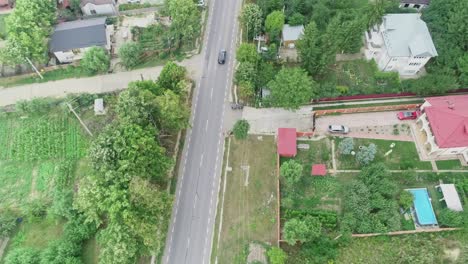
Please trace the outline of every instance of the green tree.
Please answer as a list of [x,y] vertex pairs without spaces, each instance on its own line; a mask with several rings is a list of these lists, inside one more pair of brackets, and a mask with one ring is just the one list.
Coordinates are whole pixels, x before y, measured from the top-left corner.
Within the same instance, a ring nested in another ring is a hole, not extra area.
[[461,87],[465,87],[468,86],[468,53],[466,53],[463,57],[459,58],[458,63],[458,70],[460,73],[459,81]]
[[262,11],[258,5],[253,3],[247,3],[243,8],[241,12],[240,19],[242,25],[246,31],[247,37],[252,40],[255,36],[259,34],[262,26],[262,21],[263,17]]
[[93,47],[88,50],[85,53],[80,63],[80,66],[86,71],[91,74],[102,73],[106,72],[109,68],[110,64],[110,58],[105,49],[104,49],[100,47]]
[[400,194],[399,199],[399,204],[404,210],[408,210],[413,204],[414,197],[413,196],[410,192],[406,191],[402,191]]
[[297,42],[297,48],[302,64],[303,68],[307,70],[311,75],[315,76],[321,71],[320,58],[322,53],[319,42],[320,36],[319,32],[315,23],[316,22],[312,22],[305,27],[305,28],[303,37]]
[[269,36],[273,40],[278,38],[281,31],[285,22],[285,18],[284,14],[280,11],[273,11],[266,17],[265,24],[265,29]]
[[255,64],[259,61],[260,57],[257,52],[256,46],[254,44],[246,43],[242,43],[238,48],[236,54],[236,58],[240,63],[247,62]]
[[196,38],[200,32],[201,27],[200,14],[194,1],[190,0],[169,0],[165,2],[166,8],[169,13],[171,17],[171,22],[170,29],[171,33],[175,40],[177,47],[180,48],[182,44],[188,44]]
[[370,146],[362,146],[360,150],[357,152],[356,156],[356,160],[362,165],[367,165],[374,160],[375,156],[375,155],[377,152],[377,148],[375,144],[372,143],[368,145]]
[[235,138],[239,140],[247,138],[249,129],[250,129],[250,126],[247,120],[243,119],[239,120],[234,124],[233,131]]
[[437,94],[443,94],[451,90],[459,88],[456,77],[451,74],[436,74],[428,74],[416,80],[406,80],[402,82],[402,86],[407,87],[410,91],[423,96]]
[[292,26],[303,25],[305,20],[305,17],[300,13],[295,13],[290,17],[288,19],[288,24]]
[[267,252],[267,254],[269,261],[270,264],[283,264],[286,262],[287,256],[287,255],[281,248],[273,246]]
[[299,163],[292,159],[283,163],[280,168],[280,174],[283,178],[288,186],[292,186],[300,181],[301,178],[303,173],[303,166]]
[[171,90],[177,94],[181,94],[184,91],[186,83],[184,81],[186,77],[187,71],[185,67],[177,65],[175,62],[171,61],[164,66],[158,78],[157,82],[163,89],[167,89]]
[[141,58],[143,51],[143,50],[140,44],[133,42],[129,42],[125,43],[119,48],[118,53],[119,56],[122,64],[125,68],[130,69],[134,68],[136,66],[141,63]]
[[442,226],[451,227],[459,227],[463,225],[463,217],[461,213],[453,211],[447,208],[445,208],[440,211],[438,215],[438,219],[440,223]]
[[273,105],[290,109],[298,109],[300,105],[307,103],[315,96],[318,86],[315,81],[310,78],[305,71],[299,68],[284,68],[279,71],[274,80],[269,82],[268,85],[271,91],[270,99]]
[[117,104],[115,110],[120,120],[125,123],[132,123],[137,124],[143,126],[152,125],[154,126],[156,121],[155,117],[157,112],[158,107],[156,99],[158,98],[150,91],[133,87],[120,93]]
[[160,127],[164,130],[170,132],[176,132],[187,127],[189,118],[190,112],[188,108],[182,100],[181,102],[180,96],[176,94],[170,90],[166,90],[163,95],[157,97],[156,102],[158,109],[158,116]]
[[256,2],[261,9],[263,14],[265,16],[275,10],[282,10],[283,6],[284,6],[285,2],[284,0],[258,0]]
[[288,244],[292,246],[296,244],[297,240],[298,241],[302,243],[308,241],[308,227],[305,221],[297,219],[298,218],[294,218],[287,221],[286,222],[283,229],[283,235],[284,239]]
[[128,89],[145,90],[149,91],[153,94],[157,96],[160,95],[162,95],[164,90],[159,84],[159,83],[152,80],[143,80],[141,81],[134,81],[129,83],[128,85]]
[[7,32],[7,42],[5,47],[1,53],[1,61],[12,65],[25,63],[27,58],[34,62],[43,63],[47,61],[47,53],[48,49],[47,40],[52,31],[52,26],[55,22],[56,18],[56,1],[32,0],[17,0],[13,11],[5,20]]
[[255,90],[253,84],[249,82],[242,82],[238,84],[238,94],[240,99],[244,102],[251,102],[255,95]]
[[340,154],[349,155],[353,151],[354,147],[354,139],[352,138],[345,138],[340,142],[338,146],[338,150]]
[[99,264],[122,264],[135,263],[138,256],[138,253],[140,250],[138,239],[132,232],[129,227],[116,221],[112,221],[105,229],[99,232],[97,237],[100,247]]
[[236,70],[234,78],[234,83],[239,84],[245,82],[251,83],[255,83],[256,75],[257,74],[256,65],[252,63],[248,62],[243,62],[245,63],[240,63]]

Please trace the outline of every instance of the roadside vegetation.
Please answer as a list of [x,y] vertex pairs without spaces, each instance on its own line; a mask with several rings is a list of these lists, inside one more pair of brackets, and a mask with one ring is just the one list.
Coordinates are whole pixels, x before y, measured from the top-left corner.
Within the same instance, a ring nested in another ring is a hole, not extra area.
[[[177,133],[188,125],[189,110],[185,103],[190,81],[186,78],[186,69],[171,62],[166,65],[157,81],[138,81],[129,84],[129,88],[120,94],[100,95],[105,100],[106,115],[94,116],[92,104],[97,96],[84,94],[71,96],[65,101],[46,99],[19,102],[14,112],[0,114],[0,140],[4,147],[0,151],[0,238],[7,237],[11,238],[4,256],[4,264],[73,263],[104,263],[135,263],[143,256],[160,255],[164,246],[167,226],[172,206],[172,196],[166,192],[169,177],[168,173],[175,161],[171,158]],[[93,137],[85,133],[75,116],[70,113],[65,103],[70,103],[92,132]]]

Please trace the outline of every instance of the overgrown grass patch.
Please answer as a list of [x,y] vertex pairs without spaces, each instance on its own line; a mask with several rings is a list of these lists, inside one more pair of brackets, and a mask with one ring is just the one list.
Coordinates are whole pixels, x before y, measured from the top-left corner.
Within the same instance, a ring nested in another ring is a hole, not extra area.
[[[368,146],[371,142],[377,146],[377,152],[373,163],[383,162],[390,170],[406,170],[410,169],[431,170],[432,168],[430,162],[420,161],[415,144],[412,142],[389,140],[367,139],[354,138],[354,151],[359,152],[359,146]],[[354,169],[359,169],[361,167],[354,156],[350,155],[343,155],[339,153],[338,148],[339,143],[344,139],[342,138],[335,138],[337,148],[336,149],[337,166],[339,170]],[[389,147],[392,143],[396,144],[393,148]],[[385,156],[385,153],[391,150],[392,152]]]
[[456,159],[457,160],[448,160],[436,161],[436,164],[439,170],[468,170],[468,166],[462,166],[460,160]]
[[[218,263],[245,263],[245,253],[246,245],[253,241],[260,241],[272,244],[276,242],[276,185],[277,181],[276,174],[276,151],[274,137],[270,136],[264,136],[260,139],[255,136],[250,136],[245,140],[237,140],[232,137],[228,164],[233,170],[227,172],[226,189],[224,200],[223,220],[221,234],[219,238],[219,249],[212,258],[218,258]],[[218,229],[213,231],[217,233]]]
[[21,207],[24,203],[28,201],[29,195],[31,191],[32,178],[32,174],[33,164],[29,163],[9,162],[4,161],[0,161],[0,207],[5,208],[9,207],[16,208]]

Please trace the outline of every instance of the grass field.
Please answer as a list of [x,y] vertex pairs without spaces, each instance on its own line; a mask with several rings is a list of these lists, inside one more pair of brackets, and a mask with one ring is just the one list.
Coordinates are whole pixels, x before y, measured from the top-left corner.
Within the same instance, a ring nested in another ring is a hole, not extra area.
[[[214,241],[219,240],[219,248],[216,252],[216,243],[213,244],[213,260],[217,256],[219,264],[230,263],[245,263],[245,249],[251,241],[258,241],[272,244],[276,242],[276,174],[276,151],[274,137],[265,136],[260,140],[255,136],[250,136],[247,140],[243,141],[232,139],[229,157],[229,165],[232,169],[227,175],[226,190],[224,200],[223,220],[221,236]],[[249,169],[245,169],[241,166],[248,166]],[[214,233],[218,234],[218,228]]]
[[461,170],[468,170],[468,166],[462,166],[460,160],[444,160],[442,161],[436,161],[437,166],[439,170],[456,170],[454,169]]
[[0,207],[3,208],[11,207],[15,208],[20,206],[29,199],[30,194],[31,190],[32,178],[32,174],[33,164],[27,163],[12,162],[0,161]]
[[[355,152],[358,152],[358,147],[362,145],[367,146],[371,143],[374,143],[377,147],[377,153],[373,162],[373,163],[382,162],[391,170],[424,169],[428,170],[432,169],[430,162],[420,161],[417,152],[416,147],[413,142],[398,141],[390,140],[366,139],[362,139],[354,138]],[[340,138],[336,138],[336,150],[337,166],[339,170],[352,169],[359,169],[360,166],[353,155],[341,155],[338,151],[338,146],[342,139]],[[395,146],[392,151],[388,156],[383,156],[387,151],[391,150],[390,145],[395,142]]]

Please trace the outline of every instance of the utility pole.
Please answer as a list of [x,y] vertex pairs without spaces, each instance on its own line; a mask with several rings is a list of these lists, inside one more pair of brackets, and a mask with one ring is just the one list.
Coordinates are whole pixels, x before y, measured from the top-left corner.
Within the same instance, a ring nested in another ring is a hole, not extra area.
[[25,57],[25,58],[27,61],[39,76],[42,80],[43,78],[43,76],[42,75],[33,64],[30,60],[29,58]]

